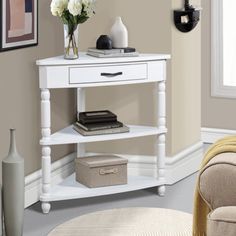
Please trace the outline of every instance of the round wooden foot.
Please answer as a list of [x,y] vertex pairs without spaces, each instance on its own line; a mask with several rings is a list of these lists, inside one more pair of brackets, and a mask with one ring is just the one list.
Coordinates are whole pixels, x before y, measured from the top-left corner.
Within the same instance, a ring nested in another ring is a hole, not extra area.
[[42,207],[42,211],[44,214],[48,214],[51,208],[51,204],[47,202],[43,202],[41,206]]
[[158,194],[160,197],[164,197],[165,195],[166,189],[165,185],[161,185],[163,186],[159,186],[157,189]]

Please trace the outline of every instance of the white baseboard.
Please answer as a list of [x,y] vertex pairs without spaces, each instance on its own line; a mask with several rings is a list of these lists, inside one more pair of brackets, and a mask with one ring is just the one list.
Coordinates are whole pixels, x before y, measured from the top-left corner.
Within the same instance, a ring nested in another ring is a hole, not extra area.
[[236,135],[236,130],[221,129],[213,128],[207,128],[203,127],[201,130],[201,135],[203,143],[213,143],[220,139],[225,137],[226,136]]
[[[169,186],[177,182],[198,171],[201,161],[203,157],[203,142],[198,142],[193,145],[189,147],[175,155],[171,157],[166,157],[166,182]],[[129,173],[136,175],[143,175],[157,177],[157,162],[155,156],[142,156],[122,155],[129,160]]]
[[[25,207],[27,207],[39,201],[39,197],[41,189],[41,178],[42,174],[40,170],[28,175],[25,179]],[[72,174],[74,171],[74,160],[77,154],[73,153],[52,164],[52,175],[51,184],[56,184],[60,182],[65,178]]]
[[[166,158],[166,176],[167,184],[169,185],[173,184],[197,171],[203,156],[203,146],[202,142],[199,142],[187,148],[181,152],[174,156]],[[128,167],[129,174],[140,175],[153,176],[157,177],[157,162],[155,156],[148,156],[126,155],[120,155],[127,158],[129,162]],[[73,173],[74,171],[74,160],[77,154],[73,153],[52,164],[52,174],[51,185],[56,184]],[[39,198],[41,186],[41,171],[38,171],[30,175],[25,178],[25,208],[39,201]]]
[[200,165],[204,155],[204,149],[202,141],[197,143],[184,150],[173,157],[169,157],[167,160],[166,165],[167,167],[166,172],[167,184],[168,184],[172,185],[181,180],[198,171],[200,167]]

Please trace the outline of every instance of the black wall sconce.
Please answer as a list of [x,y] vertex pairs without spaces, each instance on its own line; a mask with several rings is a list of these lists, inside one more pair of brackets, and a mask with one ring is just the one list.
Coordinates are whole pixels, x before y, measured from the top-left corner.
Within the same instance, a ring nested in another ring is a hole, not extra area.
[[174,13],[174,20],[176,28],[180,31],[185,33],[188,32],[189,32],[195,28],[200,20],[200,9],[197,9],[192,6],[189,4],[189,0],[185,0],[185,3],[184,10],[175,10]]

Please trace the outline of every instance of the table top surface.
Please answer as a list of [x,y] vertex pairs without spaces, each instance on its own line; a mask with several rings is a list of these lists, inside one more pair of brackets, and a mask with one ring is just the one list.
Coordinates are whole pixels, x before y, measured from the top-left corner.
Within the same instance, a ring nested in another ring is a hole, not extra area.
[[59,56],[43,59],[37,60],[36,63],[39,66],[46,66],[69,65],[73,65],[94,64],[115,63],[119,63],[136,62],[149,61],[166,60],[171,58],[172,57],[168,54],[139,54],[139,56],[135,57],[125,57],[105,58],[101,58],[93,57],[88,55],[87,56],[85,52],[81,52],[80,54],[79,52],[79,58],[74,60],[65,60],[63,56]]

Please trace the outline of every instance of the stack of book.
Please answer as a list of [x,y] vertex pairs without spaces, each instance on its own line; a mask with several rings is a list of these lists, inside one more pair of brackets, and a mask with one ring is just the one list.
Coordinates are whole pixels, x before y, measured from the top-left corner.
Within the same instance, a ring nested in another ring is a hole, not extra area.
[[111,134],[129,132],[129,128],[126,126],[121,122],[117,120],[117,115],[116,115],[108,110],[99,110],[101,111],[96,111],[82,112],[78,113],[77,121],[73,126],[74,129],[82,135],[86,136],[97,135]]
[[88,55],[101,58],[105,58],[120,57],[134,57],[139,56],[139,53],[135,50],[137,49],[133,48],[127,47],[128,48],[110,49],[103,49],[89,48],[87,52],[87,56]]

